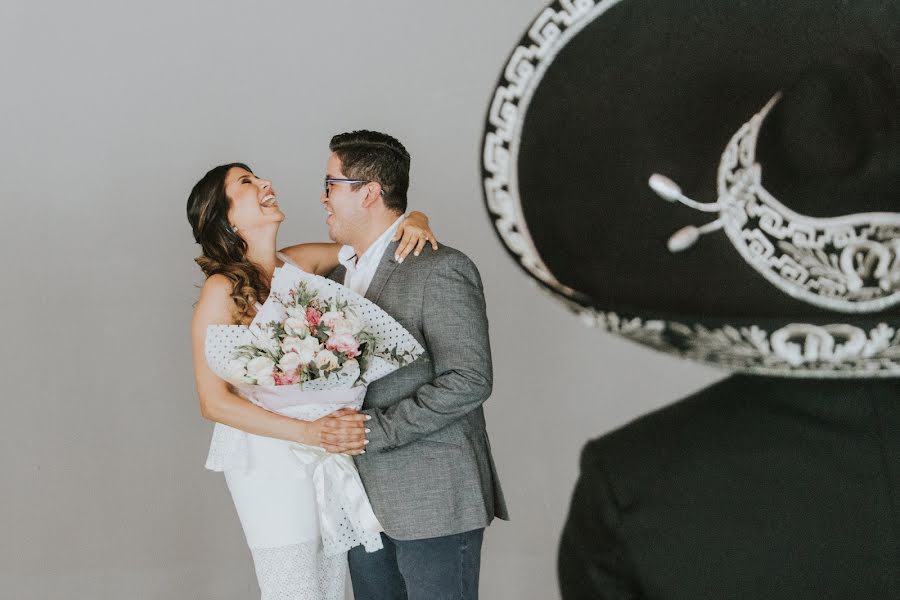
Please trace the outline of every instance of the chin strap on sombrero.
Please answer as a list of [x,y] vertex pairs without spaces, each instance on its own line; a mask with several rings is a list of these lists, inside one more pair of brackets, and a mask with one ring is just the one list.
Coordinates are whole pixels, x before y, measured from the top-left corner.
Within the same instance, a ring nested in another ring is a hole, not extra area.
[[[654,173],[649,180],[650,187],[662,198],[670,202],[679,202],[691,208],[705,212],[721,212],[722,206],[719,202],[707,203],[698,202],[684,195],[681,189],[674,181],[660,174]],[[718,230],[723,226],[721,219],[717,219],[700,227],[691,225],[681,228],[670,237],[667,244],[668,249],[672,252],[680,252],[693,246],[701,235]]]

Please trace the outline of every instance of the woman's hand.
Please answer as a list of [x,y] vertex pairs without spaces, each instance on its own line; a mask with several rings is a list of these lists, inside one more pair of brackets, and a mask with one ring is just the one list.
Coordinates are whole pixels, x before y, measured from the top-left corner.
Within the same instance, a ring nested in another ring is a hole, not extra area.
[[369,442],[364,437],[370,430],[365,427],[365,423],[370,417],[350,408],[345,408],[314,421],[302,423],[305,425],[301,438],[297,441],[309,445],[318,446],[331,453],[342,453],[352,455],[357,455],[365,453],[365,445]]
[[401,222],[394,236],[393,241],[400,240],[395,255],[395,260],[402,263],[406,256],[411,252],[418,256],[427,243],[431,243],[433,249],[438,250],[438,243],[429,225],[429,219],[425,214],[418,211],[413,211]]

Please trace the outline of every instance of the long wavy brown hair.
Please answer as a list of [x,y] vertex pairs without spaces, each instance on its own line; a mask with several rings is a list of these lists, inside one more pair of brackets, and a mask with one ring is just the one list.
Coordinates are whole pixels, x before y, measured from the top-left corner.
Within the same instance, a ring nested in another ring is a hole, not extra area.
[[202,246],[202,254],[195,260],[207,277],[217,274],[224,275],[233,285],[231,296],[236,306],[233,317],[239,323],[245,320],[258,302],[263,302],[270,292],[261,268],[246,257],[247,244],[232,228],[227,217],[231,202],[225,191],[225,180],[230,169],[238,167],[253,172],[248,166],[242,163],[232,163],[215,167],[206,173],[193,187],[187,200],[187,216],[192,228],[195,241]]

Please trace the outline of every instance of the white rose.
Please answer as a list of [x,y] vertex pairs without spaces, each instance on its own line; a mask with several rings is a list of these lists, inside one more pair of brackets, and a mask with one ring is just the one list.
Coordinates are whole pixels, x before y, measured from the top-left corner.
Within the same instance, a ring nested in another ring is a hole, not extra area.
[[288,316],[293,318],[300,319],[306,322],[306,308],[301,306],[295,306],[287,307],[286,311]]
[[333,319],[333,323],[331,331],[332,335],[342,335],[344,334],[353,336],[359,332],[362,328],[362,322],[356,315],[348,311],[345,316],[341,316],[337,318]]
[[338,358],[334,353],[328,350],[323,350],[315,355],[315,362],[318,367],[323,370],[333,369],[338,366]]
[[291,317],[286,320],[284,324],[284,328],[286,333],[291,336],[306,337],[309,332],[305,316],[303,319]]
[[308,336],[300,341],[295,352],[299,355],[301,364],[307,365],[314,360],[321,347],[318,339],[312,336]]
[[[275,362],[267,356],[260,356],[249,361],[247,365],[247,376],[255,380],[258,385],[274,385],[273,372],[275,366]],[[264,383],[270,381],[271,379],[271,383]]]
[[301,338],[293,336],[287,336],[282,340],[281,347],[282,351],[286,353],[291,352],[297,352],[300,347],[301,343]]
[[279,347],[278,341],[273,337],[269,336],[267,337],[256,337],[254,340],[252,345],[261,350],[267,352],[274,353],[278,351]]
[[257,385],[271,387],[275,386],[275,382],[274,377],[264,377],[256,381]]
[[278,364],[279,369],[285,373],[294,372],[301,363],[301,358],[297,352],[287,352],[281,359]]
[[317,352],[310,350],[300,350],[296,353],[299,358],[299,362],[305,366],[311,363],[315,358]]
[[321,324],[331,328],[334,328],[338,322],[342,322],[344,318],[342,313],[338,311],[330,311],[323,313],[320,319]]
[[247,365],[250,359],[246,357],[241,357],[230,361],[226,368],[226,374],[225,379],[235,383],[253,383],[252,379],[247,377]]
[[348,324],[349,329],[348,333],[355,336],[363,330],[364,324],[362,320],[353,312],[349,311],[348,310],[344,321]]
[[311,350],[317,353],[320,348],[322,344],[316,337],[312,336],[307,337],[302,339],[299,344],[299,349]]

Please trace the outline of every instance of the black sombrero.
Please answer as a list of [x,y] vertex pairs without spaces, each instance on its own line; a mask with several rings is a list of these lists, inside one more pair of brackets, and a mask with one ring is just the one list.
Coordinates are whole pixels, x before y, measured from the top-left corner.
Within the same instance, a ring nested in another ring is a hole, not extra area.
[[763,374],[818,377],[900,376],[900,2],[816,0],[617,0],[601,2],[571,0],[553,3],[541,13],[513,51],[493,95],[486,122],[482,161],[486,205],[502,242],[524,270],[594,324],[662,350],[732,369]]

